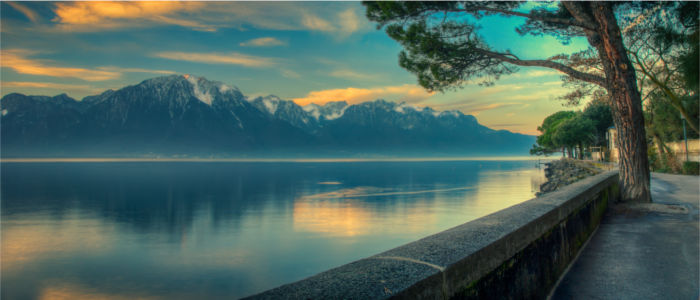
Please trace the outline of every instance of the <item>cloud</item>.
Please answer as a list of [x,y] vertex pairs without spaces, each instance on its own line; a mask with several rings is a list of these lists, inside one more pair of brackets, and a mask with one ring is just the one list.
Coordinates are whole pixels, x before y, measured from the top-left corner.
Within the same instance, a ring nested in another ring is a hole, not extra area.
[[316,15],[310,14],[303,14],[302,23],[306,29],[325,32],[331,32],[336,34],[336,37],[344,38],[361,29],[361,18],[359,17],[354,9],[350,8],[339,13],[335,14],[335,24]]
[[335,77],[346,79],[356,79],[363,80],[372,79],[377,77],[377,75],[360,73],[349,69],[339,69],[331,72],[329,75]]
[[48,82],[34,82],[12,81],[2,81],[0,85],[3,95],[15,92],[34,95],[54,95],[58,93],[68,93],[72,95],[86,95],[97,94],[104,91],[106,88],[99,88],[89,85],[56,83]]
[[399,86],[392,86],[369,88],[356,88],[352,87],[340,89],[333,89],[309,92],[305,97],[292,99],[299,105],[305,105],[310,103],[323,104],[332,101],[346,101],[351,104],[380,99],[384,99],[394,101],[402,101],[410,103],[420,103],[435,94],[434,92],[429,92],[421,87],[414,85],[407,84]]
[[53,21],[58,23],[59,27],[66,30],[81,30],[92,31],[145,25],[143,23],[134,21],[144,21],[148,23],[161,23],[178,25],[200,30],[213,30],[213,27],[191,20],[177,19],[177,13],[197,11],[203,7],[203,2],[170,2],[148,1],[146,2],[60,2],[55,4],[54,12],[56,16]]
[[4,81],[1,83],[3,88],[34,88],[45,89],[68,90],[94,90],[88,85],[82,85],[66,84],[43,82],[22,82],[12,81],[6,82]]
[[275,38],[271,37],[261,37],[263,38],[258,38],[250,40],[245,42],[242,42],[238,45],[242,46],[247,47],[265,47],[282,46],[286,45],[286,43]]
[[361,25],[360,22],[361,18],[357,16],[356,12],[352,9],[348,9],[338,14],[338,18],[340,27],[340,30],[346,34],[350,34],[354,32],[359,30]]
[[490,126],[499,127],[514,127],[528,125],[527,123],[496,123],[494,124],[490,124]]
[[504,124],[497,123],[489,124],[485,126],[497,130],[506,130],[523,134],[535,135],[539,135],[539,132],[531,129],[532,125],[527,123],[502,123]]
[[305,28],[318,31],[332,31],[336,30],[335,26],[334,26],[329,22],[315,15],[311,14],[305,14],[302,18],[302,23]]
[[470,95],[474,98],[483,98],[490,95],[506,93],[510,93],[521,90],[527,87],[522,84],[499,84],[497,85],[480,89],[479,91]]
[[101,81],[115,79],[120,77],[122,73],[103,70],[96,70],[72,67],[59,67],[47,65],[47,62],[43,62],[39,60],[30,59],[25,57],[35,53],[31,51],[14,49],[12,50],[0,50],[0,56],[2,59],[2,67],[6,67],[11,69],[18,73],[25,74],[66,78],[67,77],[77,78],[88,81]]
[[196,62],[210,64],[227,64],[240,65],[248,67],[269,67],[275,65],[272,59],[269,58],[252,56],[234,52],[228,53],[203,53],[181,52],[160,52],[154,54],[155,57],[183,61]]
[[564,74],[558,71],[549,69],[532,69],[534,70],[529,70],[508,75],[507,75],[502,78],[525,78],[530,79],[539,77],[552,76],[559,76],[564,75]]
[[261,29],[284,30],[307,30],[323,32],[339,38],[344,38],[361,30],[369,30],[373,27],[358,11],[362,9],[353,3],[276,2],[168,2],[60,2],[55,4],[54,12],[56,16],[53,20],[59,29],[75,31],[94,31],[166,25],[176,25],[200,31],[215,31],[220,28],[238,28],[242,30],[251,27]]
[[427,105],[440,110],[457,110],[461,111],[466,114],[470,114],[476,116],[485,111],[492,110],[520,105],[523,105],[523,103],[515,102],[504,102],[496,101],[492,102],[476,101],[461,101],[459,102],[454,102],[450,103],[438,104],[434,105],[428,104]]
[[160,74],[169,75],[173,74],[177,74],[179,73],[174,71],[168,70],[158,70],[138,68],[125,68],[113,66],[107,66],[103,67],[99,67],[96,69],[101,70],[114,72],[127,73],[143,73]]
[[8,1],[9,2],[4,2],[27,17],[31,22],[35,23],[39,20],[38,14],[29,8],[23,5],[16,2],[12,2]]
[[476,116],[485,111],[518,105],[522,103],[506,102],[501,103],[490,103],[486,104],[478,103],[472,103],[460,105],[457,106],[462,112]]
[[297,79],[301,77],[301,75],[296,72],[293,71],[288,69],[282,69],[281,72],[282,76],[287,77],[285,78]]

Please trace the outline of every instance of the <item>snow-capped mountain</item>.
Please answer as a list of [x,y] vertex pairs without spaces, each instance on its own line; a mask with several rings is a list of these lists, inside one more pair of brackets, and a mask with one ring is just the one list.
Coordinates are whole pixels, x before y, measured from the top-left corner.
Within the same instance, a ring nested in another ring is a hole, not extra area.
[[319,128],[318,120],[305,111],[304,109],[290,100],[283,100],[278,97],[273,95],[262,97],[258,97],[251,101],[252,104],[261,111],[266,112],[270,117],[287,122],[291,125],[309,132],[314,132]]
[[204,78],[187,75],[173,75],[151,79],[117,90],[111,90],[77,101],[64,94],[53,97],[8,94],[0,100],[2,149],[2,157],[35,156],[131,156],[136,155],[245,156],[284,155],[293,156],[379,154],[413,155],[526,154],[535,137],[503,131],[496,131],[480,125],[474,117],[457,111],[438,112],[431,109],[380,100],[351,105],[343,101],[302,106],[272,95],[248,100],[238,88]]
[[322,106],[317,104],[309,104],[303,107],[304,110],[314,118],[319,121],[334,120],[342,116],[345,110],[348,106],[347,102],[343,101],[336,101],[334,102],[328,102]]

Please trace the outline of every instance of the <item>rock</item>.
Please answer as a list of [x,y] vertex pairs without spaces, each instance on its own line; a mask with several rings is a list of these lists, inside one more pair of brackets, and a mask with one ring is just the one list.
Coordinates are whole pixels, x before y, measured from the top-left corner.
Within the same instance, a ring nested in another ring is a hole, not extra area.
[[545,171],[544,171],[547,181],[540,186],[540,192],[536,193],[537,196],[557,190],[561,187],[572,183],[582,179],[602,172],[602,170],[598,168],[592,163],[564,158],[562,159],[546,163]]

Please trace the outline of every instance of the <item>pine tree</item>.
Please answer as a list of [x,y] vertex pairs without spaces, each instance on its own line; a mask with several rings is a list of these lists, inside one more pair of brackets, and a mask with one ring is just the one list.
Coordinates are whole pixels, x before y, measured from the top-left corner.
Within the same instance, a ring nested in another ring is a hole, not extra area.
[[[609,2],[560,2],[555,10],[542,5],[524,13],[520,2],[365,2],[367,18],[378,23],[378,28],[384,28],[389,36],[399,42],[404,48],[399,57],[399,65],[418,76],[418,83],[429,90],[443,91],[459,87],[474,78],[482,78],[487,85],[503,75],[513,73],[519,67],[538,66],[557,70],[574,79],[600,86],[605,89],[612,100],[613,118],[618,131],[617,142],[619,147],[621,196],[621,201],[651,202],[650,182],[646,137],[640,95],[634,68],[628,56],[614,10],[619,3]],[[497,51],[487,44],[478,34],[478,26],[475,21],[487,15],[496,15],[522,17],[526,20],[525,24],[515,29],[522,35],[553,35],[565,42],[574,37],[585,37],[596,53],[602,65],[602,72],[594,70],[581,70],[570,64],[570,57],[563,55],[536,60],[525,60],[507,51]]]

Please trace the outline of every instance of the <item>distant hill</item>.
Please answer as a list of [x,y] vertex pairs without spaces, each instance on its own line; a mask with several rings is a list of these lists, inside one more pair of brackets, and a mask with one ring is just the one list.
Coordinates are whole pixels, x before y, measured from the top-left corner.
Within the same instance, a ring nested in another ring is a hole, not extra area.
[[1,99],[0,142],[2,157],[94,157],[173,156],[198,157],[304,157],[417,156],[526,155],[535,137],[502,130],[494,130],[479,124],[475,117],[456,111],[439,112],[427,107],[421,108],[379,100],[352,105],[342,102],[330,102],[323,105],[310,104],[302,107],[291,101],[270,96],[247,99],[238,88],[192,76],[173,75],[151,79],[117,90],[111,90],[77,101],[64,94],[52,97],[9,94]]

